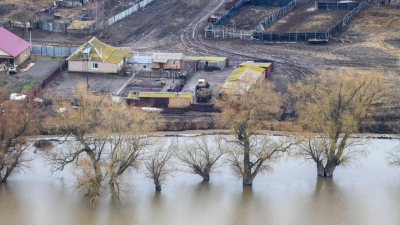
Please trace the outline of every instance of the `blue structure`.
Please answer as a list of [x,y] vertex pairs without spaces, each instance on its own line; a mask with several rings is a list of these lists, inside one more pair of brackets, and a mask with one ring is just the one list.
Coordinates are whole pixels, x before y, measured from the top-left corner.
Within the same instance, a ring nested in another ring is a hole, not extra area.
[[262,6],[278,6],[282,7],[287,5],[293,0],[251,0],[249,1],[251,5]]

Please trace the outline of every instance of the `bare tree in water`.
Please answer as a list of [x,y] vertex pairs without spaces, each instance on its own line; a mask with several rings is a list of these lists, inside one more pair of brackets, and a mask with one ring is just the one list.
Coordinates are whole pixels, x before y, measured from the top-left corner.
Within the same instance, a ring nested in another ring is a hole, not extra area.
[[27,141],[26,135],[34,135],[38,133],[38,130],[36,122],[37,116],[41,109],[37,104],[29,99],[19,101],[13,100],[8,100],[9,96],[8,92],[0,90],[0,182],[5,182],[15,170],[27,168],[28,166],[27,162],[33,160],[26,155],[28,148],[30,145]]
[[166,150],[165,150],[161,148],[157,148],[154,153],[152,151],[150,158],[145,162],[146,172],[146,176],[154,181],[155,189],[157,191],[161,191],[162,187],[162,183],[164,182],[168,175],[174,171],[174,167],[171,164],[171,159],[173,156],[176,149],[175,143],[171,143]]
[[182,162],[184,167],[189,169],[184,170],[201,176],[205,182],[210,180],[210,175],[214,170],[215,168],[219,166],[218,162],[221,157],[227,152],[227,147],[224,143],[222,138],[218,136],[213,137],[205,136],[193,138],[191,141],[185,141],[183,145],[179,146],[179,150],[177,151],[177,155],[178,159]]
[[257,130],[267,128],[273,124],[280,111],[281,98],[279,93],[275,92],[271,83],[260,82],[259,80],[241,80],[237,87],[231,90],[225,90],[225,94],[216,102],[216,106],[222,109],[221,118],[221,125],[230,129],[234,134],[234,139],[230,141],[235,150],[230,155],[230,161],[235,171],[243,180],[243,185],[252,185],[254,179],[259,172],[264,170],[283,153],[287,152],[292,143],[288,138],[278,139],[273,139],[263,135],[259,136],[256,134]]
[[133,109],[124,104],[114,102],[113,100],[104,95],[94,95],[87,92],[85,84],[80,84],[75,90],[75,94],[78,104],[78,108],[71,108],[70,103],[62,101],[54,103],[54,110],[58,113],[53,117],[48,120],[49,128],[54,129],[60,133],[66,138],[70,137],[78,143],[63,151],[51,152],[48,156],[48,160],[52,166],[52,172],[64,169],[67,165],[71,164],[77,179],[76,187],[80,190],[85,192],[90,198],[91,203],[95,204],[99,199],[103,183],[107,181],[110,186],[111,194],[113,198],[119,200],[119,184],[122,178],[122,174],[131,169],[136,167],[137,161],[144,146],[146,146],[145,133],[155,129],[157,113],[148,113],[143,111],[139,108]]
[[307,132],[311,132],[306,134],[302,142],[299,146],[299,154],[306,159],[315,161],[317,165],[317,172],[319,176],[326,177],[332,177],[336,167],[342,164],[347,163],[357,155],[363,151],[353,146],[360,144],[349,138],[351,134],[358,132],[361,124],[370,121],[375,110],[374,104],[383,99],[385,92],[387,88],[383,80],[383,74],[375,71],[369,72],[361,72],[353,70],[349,70],[332,73],[321,74],[318,76],[310,76],[290,87],[291,93],[297,98],[296,109],[299,117],[299,121]]
[[387,160],[389,165],[392,166],[400,167],[400,148],[397,147],[397,148],[387,153]]

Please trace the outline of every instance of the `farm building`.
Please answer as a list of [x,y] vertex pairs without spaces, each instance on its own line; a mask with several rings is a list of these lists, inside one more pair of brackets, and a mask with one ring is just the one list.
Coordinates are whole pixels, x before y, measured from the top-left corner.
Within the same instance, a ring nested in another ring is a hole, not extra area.
[[85,4],[91,0],[56,0],[56,5],[60,7],[66,7],[70,8],[84,5]]
[[129,59],[129,63],[134,65],[133,66],[138,70],[151,70],[152,58],[151,56],[140,55],[136,55]]
[[249,62],[244,62],[229,75],[222,87],[220,93],[223,94],[227,94],[240,93],[241,91],[250,89],[251,85],[255,83],[264,81],[264,79],[270,75],[271,69],[271,63],[259,63],[251,61],[247,61]]
[[247,61],[240,64],[239,67],[254,66],[255,66],[266,69],[265,70],[264,73],[264,78],[266,78],[271,74],[272,70],[272,63],[263,62]]
[[153,53],[152,58],[152,69],[169,70],[178,70],[182,69],[182,62],[183,54],[181,53]]
[[30,57],[30,50],[31,44],[5,29],[0,27],[0,64],[11,65],[19,65],[24,62],[24,61]]
[[71,34],[87,34],[93,32],[95,28],[94,27],[95,21],[84,21],[74,20],[67,28],[67,32]]
[[131,103],[137,106],[145,107],[168,108],[185,108],[190,107],[193,102],[193,93],[187,92],[178,93],[164,92],[142,92],[138,93],[134,92],[130,92],[127,98],[129,103]]
[[127,58],[131,58],[133,54],[131,54],[126,51],[115,48],[101,42],[97,38],[93,37],[90,41],[77,48],[77,50],[67,58],[68,64],[68,70],[71,72],[79,72],[102,73],[118,73],[124,68]]
[[204,70],[206,66],[210,67],[215,70],[223,70],[226,66],[227,62],[227,58],[225,57],[199,57],[189,56],[185,56],[183,59],[184,68],[183,69],[187,70],[186,67],[189,67],[184,64],[188,64],[195,68],[195,70]]

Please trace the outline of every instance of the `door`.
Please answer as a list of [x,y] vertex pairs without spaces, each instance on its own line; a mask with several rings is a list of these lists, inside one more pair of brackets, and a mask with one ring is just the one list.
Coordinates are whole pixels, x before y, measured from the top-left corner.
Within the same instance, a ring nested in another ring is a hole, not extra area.
[[14,58],[11,58],[10,61],[10,65],[14,65]]

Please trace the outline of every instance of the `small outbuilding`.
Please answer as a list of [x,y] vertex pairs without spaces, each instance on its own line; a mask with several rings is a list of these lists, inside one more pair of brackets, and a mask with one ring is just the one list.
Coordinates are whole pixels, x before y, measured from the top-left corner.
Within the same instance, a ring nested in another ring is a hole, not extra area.
[[264,78],[265,78],[269,77],[271,73],[273,68],[273,64],[268,62],[261,62],[251,61],[247,61],[242,63],[238,66],[241,67],[252,66],[259,67],[265,69],[264,74]]
[[68,63],[68,70],[71,72],[78,72],[101,73],[119,73],[124,67],[126,63],[126,59],[131,58],[133,55],[126,51],[118,49],[101,42],[97,38],[93,37],[92,39],[76,49],[74,53],[70,55],[67,59]]
[[152,58],[152,69],[169,70],[181,70],[182,68],[182,64],[183,54],[181,53],[153,53]]
[[60,7],[65,7],[70,8],[74,7],[81,6],[87,3],[90,0],[56,0],[56,5]]
[[248,61],[240,64],[240,66],[233,71],[228,77],[225,82],[220,91],[220,94],[239,94],[240,92],[249,90],[253,84],[264,81],[271,73],[272,65],[271,63]]
[[139,92],[141,93],[130,92],[127,98],[129,104],[129,102],[137,106],[145,107],[168,108],[189,108],[193,102],[193,93],[189,92],[181,92],[177,93],[165,92]]
[[30,57],[30,50],[31,44],[14,34],[4,28],[0,27],[0,64],[5,64],[8,66],[13,65],[11,66],[16,66],[21,64]]
[[132,66],[138,70],[151,70],[152,60],[152,56],[140,55],[136,55],[129,59],[129,63],[134,65]]
[[87,21],[73,20],[73,21],[67,28],[67,32],[70,34],[88,34],[94,31],[95,30],[94,23],[95,25],[95,21]]
[[[184,64],[194,65],[196,71],[197,70],[205,70],[206,67],[210,68],[213,70],[222,70],[226,67],[227,63],[227,58],[225,57],[215,57],[199,56],[201,57],[193,56],[186,56],[182,59]],[[187,65],[183,66],[186,67],[186,66]]]

